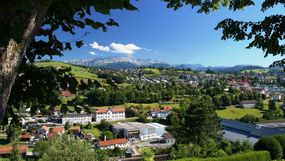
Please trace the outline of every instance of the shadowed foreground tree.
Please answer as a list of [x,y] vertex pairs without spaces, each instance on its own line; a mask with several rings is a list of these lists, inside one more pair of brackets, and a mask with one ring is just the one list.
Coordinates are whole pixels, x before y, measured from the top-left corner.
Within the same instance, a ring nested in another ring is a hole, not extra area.
[[104,161],[108,160],[108,156],[106,152],[98,149],[99,150],[94,150],[89,142],[80,140],[81,139],[76,139],[67,135],[62,137],[55,137],[47,141],[41,141],[35,145],[35,152],[38,153],[40,159],[39,160],[47,161],[64,160],[77,160],[100,161]]
[[171,126],[168,127],[168,129],[175,137],[178,143],[191,143],[199,145],[204,145],[207,140],[211,138],[215,139],[220,128],[220,120],[215,112],[215,109],[210,97],[204,96],[199,97],[201,98],[196,98],[191,101],[188,108],[180,110],[178,116],[174,114],[170,117],[171,122]]
[[[106,31],[108,26],[119,26],[112,18],[105,22],[100,22],[91,17],[96,12],[105,15],[110,15],[110,10],[115,9],[136,10],[136,7],[131,4],[129,0],[86,0],[82,1],[72,0],[12,0],[8,1],[4,0],[0,0],[1,5],[0,8],[0,78],[0,121],[2,123],[11,92],[16,79],[21,81],[20,77],[25,75],[26,62],[34,62],[35,59],[40,59],[45,56],[62,56],[63,51],[68,50],[72,50],[72,46],[82,47],[82,36],[86,36],[87,32],[76,39],[71,41],[60,40],[55,31],[60,30],[69,34],[75,35],[75,29],[82,29],[89,27],[96,30],[99,29]],[[284,39],[284,15],[272,15],[259,22],[243,22],[227,19],[218,24],[217,29],[223,29],[223,35],[222,39],[227,39],[231,38],[237,41],[244,40],[252,40],[247,48],[255,47],[260,48],[264,51],[266,55],[270,54],[283,56],[285,50]],[[184,5],[190,5],[198,8],[198,12],[202,12],[206,13],[218,9],[222,6],[234,11],[254,4],[252,0],[216,0],[212,1],[206,0],[161,0],[167,3],[168,8],[178,9]],[[284,5],[285,2],[280,0],[264,0],[262,6],[262,12],[278,4]],[[274,62],[273,65],[284,65],[285,59]],[[23,89],[28,89],[34,84],[30,84]],[[33,74],[37,76],[37,69]],[[30,70],[37,67],[29,67]],[[33,106],[37,108],[43,106]],[[48,77],[42,81],[48,80]],[[15,88],[12,90],[20,90]],[[32,78],[35,79],[43,79],[39,78]],[[55,87],[49,87],[55,89]]]

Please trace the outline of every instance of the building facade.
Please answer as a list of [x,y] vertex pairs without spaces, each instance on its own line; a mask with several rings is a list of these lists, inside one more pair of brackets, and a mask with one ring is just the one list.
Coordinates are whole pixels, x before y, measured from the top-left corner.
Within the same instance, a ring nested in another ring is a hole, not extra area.
[[104,119],[108,121],[120,120],[125,119],[125,109],[120,107],[116,107],[114,108],[99,108],[95,110],[97,111],[93,114],[92,119],[93,121],[98,122],[99,122]]
[[92,122],[92,115],[84,113],[70,113],[72,114],[67,114],[62,117],[62,124],[66,124],[64,123],[69,122],[71,124],[77,123],[84,124],[89,124],[87,123]]
[[98,146],[98,148],[103,149],[114,149],[116,147],[123,148],[127,148],[129,146],[128,141],[126,138],[118,138],[120,139],[115,139],[103,141],[99,141]]

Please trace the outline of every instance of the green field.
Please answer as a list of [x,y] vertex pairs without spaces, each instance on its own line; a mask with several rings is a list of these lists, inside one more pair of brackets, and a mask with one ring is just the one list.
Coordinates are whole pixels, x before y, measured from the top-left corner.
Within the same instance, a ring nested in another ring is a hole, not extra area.
[[38,62],[34,65],[41,67],[49,67],[47,66],[60,67],[71,68],[71,72],[74,76],[75,77],[79,79],[86,79],[96,80],[100,82],[101,83],[105,83],[105,80],[97,77],[97,75],[88,71],[88,69],[81,67],[64,63],[62,62]]
[[253,115],[257,117],[261,118],[263,115],[262,111],[257,109],[249,109],[237,108],[233,106],[231,106],[226,109],[222,110],[216,110],[216,113],[222,118],[231,119],[235,120],[233,119],[238,119],[246,115],[246,114]]
[[151,72],[151,74],[145,74],[145,76],[155,76],[161,74],[159,70],[158,69],[146,68],[143,70]]
[[90,133],[96,137],[96,138],[100,137],[101,133],[101,131],[100,130],[96,128],[91,128],[93,129],[83,129],[83,133],[87,134]]
[[268,73],[269,71],[269,69],[252,69],[250,70],[243,70],[242,73],[252,73],[250,72],[255,73]]

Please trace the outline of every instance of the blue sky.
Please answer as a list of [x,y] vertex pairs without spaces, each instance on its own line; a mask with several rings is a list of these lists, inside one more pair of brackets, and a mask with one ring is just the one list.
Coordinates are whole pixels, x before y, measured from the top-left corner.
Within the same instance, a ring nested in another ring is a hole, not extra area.
[[231,40],[221,40],[221,31],[214,30],[215,26],[221,21],[226,18],[232,18],[238,20],[250,20],[254,21],[261,20],[264,16],[276,13],[284,13],[284,7],[277,7],[264,13],[260,12],[260,3],[257,3],[256,6],[247,8],[242,11],[234,12],[223,9],[207,14],[198,14],[190,7],[183,7],[176,11],[166,8],[166,4],[159,0],[143,0],[132,2],[140,11],[122,11],[120,10],[112,11],[110,16],[106,16],[98,14],[93,14],[93,19],[98,20],[105,20],[109,18],[114,18],[121,26],[109,28],[107,32],[93,30],[89,28],[77,31],[78,34],[72,37],[63,33],[59,32],[61,39],[66,40],[71,40],[81,36],[84,32],[91,32],[87,36],[83,38],[84,42],[84,46],[80,49],[75,48],[71,51],[65,52],[63,57],[59,58],[55,56],[54,60],[68,60],[80,58],[105,57],[114,56],[131,56],[137,58],[160,60],[170,64],[194,64],[198,63],[207,66],[232,66],[238,64],[252,64],[266,66],[270,65],[275,60],[280,59],[280,57],[274,57],[270,56],[265,59],[263,52],[259,49],[245,49],[247,42],[235,42]]

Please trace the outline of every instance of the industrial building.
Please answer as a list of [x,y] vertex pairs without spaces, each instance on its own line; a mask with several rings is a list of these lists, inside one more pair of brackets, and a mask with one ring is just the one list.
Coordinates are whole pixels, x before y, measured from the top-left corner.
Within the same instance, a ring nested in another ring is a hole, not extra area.
[[156,138],[160,138],[165,132],[165,127],[167,126],[157,123],[150,123],[146,124],[137,122],[128,122],[126,123],[120,123],[113,125],[112,130],[116,133],[121,133],[124,138],[128,138],[129,139],[134,138],[142,140],[142,141],[147,140],[155,139]]
[[270,136],[278,134],[285,134],[285,130],[270,128],[261,126],[253,124],[246,123],[242,122],[225,119],[223,119],[221,123],[221,124],[223,128],[223,138],[232,142],[236,142],[238,140],[243,141],[247,140],[252,143],[256,143],[259,139],[266,136]]

